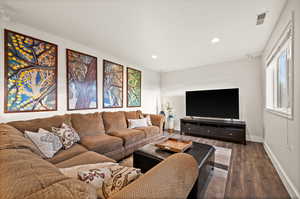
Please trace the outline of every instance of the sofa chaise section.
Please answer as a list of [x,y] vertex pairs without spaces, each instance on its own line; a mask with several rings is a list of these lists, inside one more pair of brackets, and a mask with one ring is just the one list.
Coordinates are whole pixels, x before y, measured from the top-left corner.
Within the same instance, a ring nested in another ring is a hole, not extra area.
[[116,162],[116,161],[103,155],[97,153],[92,151],[89,151],[82,153],[64,161],[58,163],[54,165],[59,168],[65,168],[80,165],[88,164],[92,164],[108,162]]
[[55,154],[52,158],[46,160],[54,164],[56,164],[69,159],[73,157],[81,154],[88,151],[86,148],[79,144],[75,144],[67,150],[61,150]]

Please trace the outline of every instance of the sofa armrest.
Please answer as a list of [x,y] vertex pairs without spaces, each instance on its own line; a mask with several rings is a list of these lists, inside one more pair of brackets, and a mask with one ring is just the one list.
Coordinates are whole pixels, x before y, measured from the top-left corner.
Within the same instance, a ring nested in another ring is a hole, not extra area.
[[183,153],[178,153],[169,157],[165,160],[160,163],[153,168],[135,181],[124,188],[112,196],[111,199],[130,199],[137,198],[141,199],[156,198],[186,198],[190,192],[197,178],[198,174],[198,169],[196,160],[190,155]]
[[144,116],[149,115],[150,115],[151,121],[151,123],[155,126],[159,127],[160,129],[160,133],[163,133],[163,126],[165,119],[166,118],[162,115],[156,114],[144,114]]
[[54,165],[41,158],[37,155],[33,153],[28,149],[2,149],[0,152],[0,199],[14,199],[18,198],[35,199],[40,199],[38,198],[47,199],[97,199],[96,189],[82,181],[64,176]]

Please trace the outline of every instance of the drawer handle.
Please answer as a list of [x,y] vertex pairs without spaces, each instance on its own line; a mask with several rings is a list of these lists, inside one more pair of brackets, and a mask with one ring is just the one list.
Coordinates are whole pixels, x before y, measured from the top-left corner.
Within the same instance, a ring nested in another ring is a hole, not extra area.
[[233,133],[229,133],[229,135],[233,135]]

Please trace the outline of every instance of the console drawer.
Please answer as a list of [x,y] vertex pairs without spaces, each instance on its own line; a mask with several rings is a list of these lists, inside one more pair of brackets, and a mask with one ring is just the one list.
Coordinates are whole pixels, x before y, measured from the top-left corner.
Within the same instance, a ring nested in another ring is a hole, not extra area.
[[223,138],[234,139],[239,139],[243,138],[243,135],[240,133],[235,132],[231,131],[225,132],[224,131],[220,129],[218,132],[214,132],[212,136],[217,137]]
[[187,124],[183,125],[181,132],[194,135],[205,136],[210,136],[216,132],[217,132],[218,128],[216,127],[203,125],[189,124]]

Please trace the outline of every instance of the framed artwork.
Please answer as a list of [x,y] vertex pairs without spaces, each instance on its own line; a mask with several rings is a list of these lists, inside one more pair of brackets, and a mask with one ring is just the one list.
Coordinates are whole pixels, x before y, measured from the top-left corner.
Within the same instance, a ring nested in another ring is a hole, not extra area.
[[67,110],[69,110],[97,109],[98,105],[97,78],[97,57],[92,56],[79,52],[72,50],[68,49],[66,50],[67,70]]
[[123,66],[119,64],[115,63],[105,60],[103,60],[103,108],[119,108],[123,107]]
[[127,67],[127,107],[141,107],[141,71],[131,68]]
[[18,33],[9,30],[5,30],[4,40],[5,44],[5,101],[4,108],[6,113],[21,112],[52,111],[57,110],[57,45],[38,39]]

